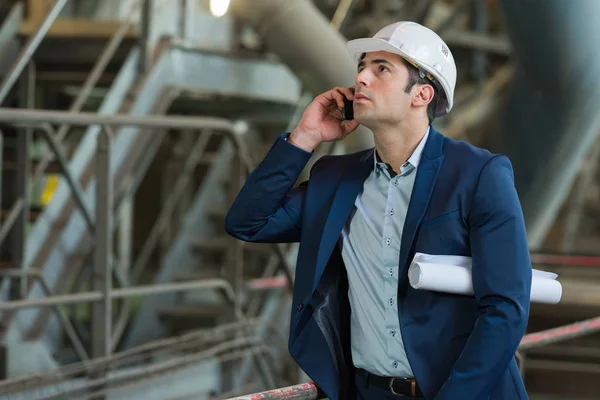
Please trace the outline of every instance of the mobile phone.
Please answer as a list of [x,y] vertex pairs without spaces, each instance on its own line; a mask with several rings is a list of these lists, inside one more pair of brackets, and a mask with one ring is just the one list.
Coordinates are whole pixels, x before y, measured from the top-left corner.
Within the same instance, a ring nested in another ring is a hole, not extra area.
[[347,120],[352,120],[354,119],[353,112],[353,101],[352,101],[348,99],[344,96],[344,119]]

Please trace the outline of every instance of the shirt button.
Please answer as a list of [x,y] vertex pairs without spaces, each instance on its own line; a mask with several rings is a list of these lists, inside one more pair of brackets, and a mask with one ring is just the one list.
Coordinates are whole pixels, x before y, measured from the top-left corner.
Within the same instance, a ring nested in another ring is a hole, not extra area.
[[389,272],[390,276],[393,276],[394,271],[392,270],[394,269],[390,269]]
[[395,337],[396,332],[397,331],[393,330],[391,332],[392,337]]
[[390,298],[389,301],[389,305],[392,306],[393,306],[394,302],[393,298]]
[[389,238],[386,239],[386,244],[389,245],[391,244],[391,239]]
[[394,215],[394,209],[391,209],[390,211],[390,215]]
[[396,368],[398,367],[398,362],[396,361],[393,362],[393,367]]
[[303,304],[301,303],[297,305],[297,311],[300,312],[303,308]]

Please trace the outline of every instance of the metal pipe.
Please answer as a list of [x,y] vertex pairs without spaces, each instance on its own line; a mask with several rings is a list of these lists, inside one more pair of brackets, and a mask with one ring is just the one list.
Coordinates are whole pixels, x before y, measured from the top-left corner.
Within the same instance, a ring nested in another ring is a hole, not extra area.
[[[202,289],[222,289],[228,300],[233,303],[235,298],[235,294],[230,284],[223,279],[209,279],[186,282],[178,282],[113,289],[110,297],[113,299],[119,299],[132,297],[190,291]],[[89,302],[96,302],[103,299],[103,293],[99,291],[72,294],[56,295],[42,299],[0,302],[0,311],[10,311],[28,308],[45,307],[57,305],[82,303]]]
[[[181,365],[166,368],[158,372],[144,373],[148,367],[144,368],[138,376],[133,378],[129,377],[124,379],[122,384],[119,380],[119,376],[108,378],[106,382],[110,384],[110,388],[96,391],[89,391],[82,396],[72,400],[87,400],[91,398],[97,398],[96,396],[109,394],[113,391],[139,384],[150,379],[154,376],[158,375],[162,377],[173,374],[197,362],[201,362],[204,358],[204,356],[198,360],[194,360],[189,356],[183,356],[176,359],[182,359]],[[265,345],[254,345],[246,349],[238,351],[232,351],[220,356],[210,357],[210,361],[221,362],[231,361],[253,356],[258,356],[269,353],[269,348]],[[92,383],[76,390],[80,390],[84,389],[89,390],[89,387],[98,385],[96,383]],[[46,399],[49,400],[55,398],[54,395]],[[249,385],[246,387],[256,387],[256,385]],[[63,392],[64,395],[69,392]]]
[[90,233],[94,233],[95,229],[93,217],[84,200],[84,192],[80,184],[73,176],[70,171],[67,157],[64,152],[60,144],[57,140],[54,130],[50,124],[46,123],[41,126],[43,134],[51,149],[56,156],[62,170],[64,176],[74,196],[76,202],[83,215]]
[[[357,65],[346,49],[346,39],[330,25],[330,23],[311,1],[265,0],[240,0],[232,3],[230,12],[236,17],[251,25],[263,39],[269,48],[273,52],[297,74],[305,88],[315,95],[337,86],[354,86]],[[350,152],[370,147],[374,144],[372,134],[367,128],[362,126],[344,140]]]
[[33,110],[10,108],[0,108],[0,121],[7,123],[33,125],[46,123],[53,124],[67,124],[80,126],[95,125],[124,126],[137,126],[143,128],[194,129],[211,129],[223,131],[231,135],[234,131],[234,124],[225,118],[198,117],[164,116],[149,115],[145,116],[137,116],[126,114],[120,114],[106,115],[88,112],[72,113],[61,111]]
[[600,331],[600,317],[595,318],[563,326],[543,331],[532,333],[524,336],[519,346],[519,350],[524,351],[529,349],[578,337],[592,334],[596,332]]
[[[2,131],[0,129],[0,210],[2,210],[2,177],[4,170],[4,162],[3,158],[4,148],[4,135]],[[2,232],[2,229],[3,225],[0,217],[0,232]],[[3,240],[1,238],[0,240],[0,244],[1,246]]]
[[0,311],[12,311],[29,308],[44,307],[49,307],[57,305],[74,304],[98,301],[102,299],[102,292],[83,292],[83,293],[60,295],[56,295],[42,299],[28,300],[23,300],[3,302],[0,303]]
[[0,230],[0,245],[3,243],[11,229],[17,220],[22,210],[24,205],[24,200],[21,196],[13,205],[5,221]]
[[141,32],[139,38],[140,55],[138,63],[138,73],[141,75],[145,74],[148,70],[151,63],[151,49],[149,41],[151,30],[151,20],[153,12],[153,0],[143,0],[141,15]]
[[323,393],[319,391],[317,387],[313,382],[309,382],[284,388],[270,390],[263,392],[231,398],[230,400],[252,400],[256,399],[267,400],[281,400],[285,399],[302,400],[311,400],[324,399],[325,397]]
[[113,187],[110,166],[111,156],[110,152],[111,144],[111,137],[107,130],[101,130],[98,134],[95,172],[96,176],[96,219],[97,227],[95,237],[93,289],[102,293],[102,301],[92,304],[92,324],[91,328],[92,338],[92,357],[101,357],[109,355],[111,351],[112,317],[112,301],[111,297],[112,283],[112,264],[110,259],[112,254],[112,199]]
[[[596,76],[600,66],[600,54],[597,50],[597,45],[586,39],[600,36],[600,25],[597,21],[600,5],[597,0],[562,1],[550,2],[542,0],[519,2],[500,0],[499,4],[505,15],[505,22],[519,66],[512,89],[506,100],[506,107],[500,120],[488,128],[489,140],[481,145],[493,152],[506,154],[511,160],[514,170],[515,184],[523,210],[530,249],[537,250],[541,248],[548,233],[571,190],[582,160],[590,152],[600,133],[600,81]],[[569,57],[565,56],[555,49],[569,49]],[[572,93],[585,93],[585,96],[572,96]]]
[[[12,262],[14,266],[19,266],[25,270],[30,266],[25,262],[27,251],[27,230],[30,220],[31,192],[30,188],[31,170],[31,150],[33,138],[33,128],[26,128],[21,131],[17,131],[18,135],[17,139],[18,143],[16,164],[15,189],[17,196],[23,197],[23,209],[19,215],[12,233],[13,238],[12,255]],[[20,89],[21,95],[20,103],[24,108],[31,109],[35,108],[35,91],[36,69],[34,62],[31,59],[27,64],[27,68],[24,75],[21,79]],[[28,284],[27,279],[23,279],[18,282],[19,286],[19,298],[25,298],[27,294]]]
[[16,268],[10,268],[6,269],[0,269],[0,278],[12,278],[35,277],[39,277],[41,271],[36,268],[32,268],[25,270],[20,269]]
[[600,267],[600,256],[584,255],[560,254],[538,253],[531,253],[530,257],[532,264],[561,265],[595,267]]
[[[62,391],[59,395],[65,395],[69,394],[67,398],[73,398],[73,392],[77,392],[83,390],[89,391],[92,387],[108,385],[112,386],[122,384],[125,382],[130,384],[142,382],[146,380],[151,379],[158,374],[163,375],[175,372],[190,365],[209,359],[216,359],[220,361],[233,358],[240,358],[240,351],[245,355],[250,354],[259,355],[264,353],[268,354],[268,347],[261,341],[256,338],[241,338],[218,344],[208,349],[189,353],[178,357],[165,360],[113,376],[107,375],[106,377],[89,380],[82,386]],[[100,389],[100,392],[94,392],[92,398],[97,398],[96,396],[100,394],[104,394],[106,389]],[[80,399],[89,399],[92,394],[88,392]],[[55,398],[56,394],[42,398],[47,400]]]
[[332,18],[330,24],[336,31],[340,31],[353,5],[354,0],[340,0],[340,1]]
[[186,282],[174,282],[162,284],[114,289],[112,297],[113,299],[133,297],[136,296],[152,295],[176,292],[195,291],[193,290],[216,288],[223,290],[228,300],[233,303],[235,300],[235,294],[230,284],[225,279],[209,279],[205,280],[202,280]]
[[3,102],[35,51],[53,23],[56,19],[68,0],[57,0],[42,22],[34,35],[30,37],[27,43],[11,67],[0,87],[0,104]]

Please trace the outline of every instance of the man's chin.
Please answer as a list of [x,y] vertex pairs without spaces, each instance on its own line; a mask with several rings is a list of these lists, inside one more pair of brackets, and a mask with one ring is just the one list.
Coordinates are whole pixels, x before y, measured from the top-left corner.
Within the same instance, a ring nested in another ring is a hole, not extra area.
[[366,113],[360,113],[359,115],[355,114],[355,120],[365,127],[369,128],[371,127],[369,126],[374,124],[375,119],[373,116],[369,115]]

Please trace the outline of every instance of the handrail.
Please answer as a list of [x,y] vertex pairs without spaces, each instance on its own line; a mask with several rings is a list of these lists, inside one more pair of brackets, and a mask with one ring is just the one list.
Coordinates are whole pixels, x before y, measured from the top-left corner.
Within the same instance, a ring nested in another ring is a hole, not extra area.
[[[132,297],[189,291],[202,289],[215,288],[221,288],[231,302],[235,296],[232,287],[226,280],[218,278],[216,279],[210,279],[182,282],[160,284],[121,288],[113,289],[109,295],[111,299],[120,299]],[[72,294],[56,295],[36,300],[20,300],[0,302],[0,311],[13,311],[27,308],[44,307],[50,307],[59,305],[74,304],[86,302],[97,302],[104,299],[104,294],[100,291],[93,291],[91,292],[83,292]]]
[[3,102],[32,56],[51,26],[54,22],[63,8],[66,4],[68,0],[57,0],[44,19],[41,23],[35,34],[31,36],[27,43],[11,67],[0,87],[0,104]]
[[[254,168],[245,144],[239,136],[239,130],[231,121],[221,118],[160,116],[102,115],[91,113],[72,113],[60,111],[30,110],[0,108],[0,121],[17,126],[33,126],[46,128],[52,124],[62,124],[86,126],[99,124],[103,129],[99,132],[96,160],[96,179],[101,190],[96,190],[96,220],[102,222],[92,231],[96,240],[95,250],[94,273],[96,277],[94,291],[90,292],[52,296],[40,299],[12,301],[0,303],[0,311],[8,311],[34,307],[43,307],[84,302],[91,302],[95,305],[92,322],[96,324],[96,329],[92,329],[99,339],[93,342],[92,356],[105,355],[112,353],[112,338],[111,299],[122,299],[127,297],[163,293],[168,293],[206,288],[221,288],[231,302],[237,302],[237,297],[230,283],[223,279],[217,279],[113,289],[111,284],[112,266],[108,256],[111,252],[111,241],[112,223],[109,218],[112,201],[112,183],[110,178],[109,159],[111,150],[110,141],[113,126],[130,126],[198,131],[206,129],[220,132],[230,139],[237,154],[246,170]],[[273,386],[275,382],[264,358],[261,356],[256,360],[259,373],[268,386]],[[246,319],[241,311],[236,308],[235,319]],[[283,252],[277,247],[280,257]]]
[[264,392],[241,396],[229,399],[230,400],[298,400],[309,400],[326,399],[325,395],[321,392],[313,382],[309,382],[301,384],[278,389],[269,390]]
[[519,346],[519,350],[524,351],[537,347],[570,339],[577,337],[589,335],[600,331],[600,317],[590,319],[542,331],[531,333],[524,336]]

